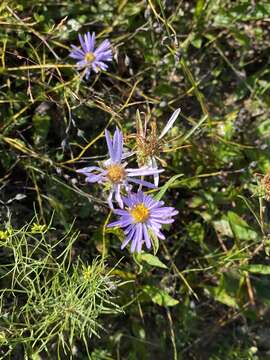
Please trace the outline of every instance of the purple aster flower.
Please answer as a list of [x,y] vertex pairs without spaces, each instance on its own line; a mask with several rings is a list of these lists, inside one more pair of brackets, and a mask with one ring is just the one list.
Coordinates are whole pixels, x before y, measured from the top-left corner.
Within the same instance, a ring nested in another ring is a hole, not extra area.
[[96,183],[109,184],[110,188],[110,192],[107,200],[111,209],[113,209],[112,198],[114,196],[121,209],[123,207],[123,203],[121,193],[122,188],[128,193],[131,189],[131,183],[141,185],[150,188],[155,188],[155,185],[146,181],[136,178],[137,177],[151,175],[164,171],[152,168],[142,167],[137,169],[127,168],[127,163],[122,161],[130,155],[123,152],[123,134],[117,127],[112,138],[111,137],[109,131],[105,129],[105,135],[110,158],[104,162],[101,167],[96,166],[86,167],[76,171],[83,174],[86,176],[86,181],[90,183]]
[[151,231],[158,239],[165,239],[164,235],[162,234],[160,230],[163,224],[169,224],[174,222],[173,216],[179,213],[174,207],[165,207],[163,201],[156,201],[149,195],[144,194],[141,190],[136,193],[129,193],[128,197],[123,197],[123,202],[127,209],[118,209],[114,210],[114,213],[120,216],[120,219],[108,225],[108,227],[113,227],[118,226],[125,229],[124,230],[126,237],[122,244],[121,249],[127,246],[127,244],[131,242],[131,253],[135,251],[140,252],[144,242],[149,250],[151,247]]
[[90,34],[88,31],[83,37],[80,33],[79,37],[81,48],[74,45],[70,45],[73,49],[69,55],[72,59],[73,58],[77,60],[77,65],[79,69],[86,69],[85,74],[87,79],[89,78],[92,67],[95,73],[101,70],[107,70],[108,66],[105,62],[112,61],[112,54],[111,45],[108,39],[104,40],[95,50],[95,33]]

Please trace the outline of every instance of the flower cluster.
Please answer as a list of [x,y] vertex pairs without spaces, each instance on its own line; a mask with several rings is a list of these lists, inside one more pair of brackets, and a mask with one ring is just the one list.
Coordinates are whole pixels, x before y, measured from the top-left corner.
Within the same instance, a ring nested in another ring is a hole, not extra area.
[[138,179],[137,177],[157,174],[163,171],[156,168],[152,168],[142,167],[137,169],[127,168],[127,162],[124,161],[129,154],[123,154],[123,134],[117,127],[116,129],[113,138],[110,137],[109,131],[105,130],[105,135],[109,154],[109,158],[102,163],[100,167],[96,166],[86,167],[76,171],[83,174],[86,176],[86,182],[106,184],[110,187],[109,197],[107,198],[110,208],[113,209],[113,205],[112,201],[114,197],[120,208],[123,208],[122,191],[124,189],[127,193],[131,191],[132,184],[136,184],[150,188],[154,188],[156,186],[151,183],[141,179]]
[[[168,122],[159,136],[157,137],[154,130],[150,138],[147,136],[146,129],[141,126],[137,138],[137,161],[140,165],[140,153],[145,160],[140,168],[132,168],[128,167],[127,158],[133,154],[124,152],[123,134],[117,127],[112,138],[108,130],[105,130],[105,135],[108,151],[108,158],[100,164],[79,169],[77,172],[83,174],[86,178],[86,182],[102,184],[109,189],[107,200],[109,206],[115,214],[119,216],[119,220],[107,225],[113,227],[117,226],[122,228],[126,237],[121,247],[123,249],[127,244],[131,243],[131,252],[135,251],[140,252],[144,243],[147,249],[151,249],[153,237],[160,239],[164,239],[161,229],[164,224],[170,224],[174,221],[173,217],[179,212],[172,207],[165,207],[163,201],[157,201],[153,197],[142,192],[142,187],[151,188],[157,187],[159,182],[159,174],[165,170],[157,168],[157,162],[162,140],[165,135],[173,125],[181,109],[177,109],[172,115]],[[77,61],[77,69],[84,70],[83,75],[88,79],[92,70],[97,73],[101,70],[107,70],[108,66],[106,62],[112,61],[112,53],[110,41],[106,39],[97,47],[95,45],[95,32],[91,35],[88,31],[84,36],[79,35],[80,47],[72,45],[72,50],[69,56]],[[154,180],[154,184],[144,180],[144,176],[153,176]],[[133,185],[138,185],[139,189],[135,193],[133,190]],[[118,203],[119,209],[114,209],[114,202]]]
[[[135,251],[140,252],[144,243],[149,250],[152,245],[152,237],[154,236],[160,239],[164,239],[164,236],[160,230],[163,224],[169,224],[174,221],[173,217],[179,212],[172,207],[165,207],[163,201],[156,201],[152,196],[148,195],[141,191],[141,187],[154,188],[158,185],[144,180],[140,177],[149,176],[153,176],[156,181],[156,175],[165,170],[154,167],[143,166],[135,169],[127,167],[126,159],[132,155],[124,151],[123,133],[117,127],[112,138],[108,130],[105,130],[105,135],[109,157],[98,166],[85,167],[76,171],[82,174],[86,177],[86,182],[102,184],[109,188],[109,194],[107,198],[108,204],[115,214],[121,218],[107,226],[112,227],[118,226],[124,229],[126,237],[121,247],[122,249],[129,243],[131,243],[131,252]],[[139,190],[134,193],[132,187],[134,184],[139,186]],[[113,200],[117,202],[119,209],[114,209]]]

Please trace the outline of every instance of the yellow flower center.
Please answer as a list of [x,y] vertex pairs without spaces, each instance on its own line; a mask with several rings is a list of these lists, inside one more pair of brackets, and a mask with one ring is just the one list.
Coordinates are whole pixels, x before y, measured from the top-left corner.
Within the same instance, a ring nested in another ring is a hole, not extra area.
[[121,165],[115,164],[111,165],[107,168],[107,176],[109,180],[113,183],[119,183],[123,180],[125,176],[125,172],[124,168]]
[[93,63],[91,62],[95,61],[95,57],[94,53],[90,52],[87,52],[85,55],[84,60],[89,63]]
[[149,217],[150,213],[148,208],[142,203],[137,205],[135,205],[132,209],[131,207],[130,213],[136,223],[142,222],[140,223],[142,223],[146,221]]

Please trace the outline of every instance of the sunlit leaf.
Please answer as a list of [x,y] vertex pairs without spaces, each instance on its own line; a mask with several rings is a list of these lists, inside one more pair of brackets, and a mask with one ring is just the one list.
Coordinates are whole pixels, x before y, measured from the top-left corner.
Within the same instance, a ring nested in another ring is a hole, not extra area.
[[158,257],[149,253],[141,253],[140,255],[140,259],[148,264],[152,266],[161,268],[166,269],[167,269],[167,266],[161,261],[160,261]]
[[261,274],[266,275],[270,275],[270,265],[256,264],[249,264],[251,265],[247,265],[240,267],[245,270],[246,270],[251,273]]
[[142,287],[142,291],[149,296],[150,299],[155,303],[161,306],[174,306],[178,304],[180,302],[179,301],[170,296],[166,291],[158,288],[154,286],[146,285]]
[[246,221],[244,220],[238,215],[234,212],[230,211],[228,213],[228,219],[233,233],[235,237],[241,240],[254,240],[258,239],[258,236],[257,232],[250,228]]

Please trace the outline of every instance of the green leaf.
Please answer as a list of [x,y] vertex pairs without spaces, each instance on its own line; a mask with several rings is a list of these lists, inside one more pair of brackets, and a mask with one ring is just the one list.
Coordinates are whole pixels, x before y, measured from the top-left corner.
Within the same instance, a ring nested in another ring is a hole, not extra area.
[[113,234],[122,242],[124,241],[125,237],[125,235],[122,229],[118,227],[113,228],[109,228],[107,226],[106,230],[106,233],[109,234]]
[[37,353],[35,353],[31,355],[31,360],[42,360],[41,356]]
[[134,262],[138,265],[139,268],[138,273],[139,274],[141,274],[143,270],[143,266],[140,261],[140,254],[136,252],[135,252],[132,254]]
[[154,197],[157,201],[161,200],[164,195],[166,192],[173,184],[178,178],[183,176],[185,174],[177,174],[171,178],[162,186],[160,190]]
[[259,235],[255,231],[251,229],[248,225],[240,216],[235,213],[229,210],[228,215],[228,219],[233,233],[235,237],[236,238],[242,240],[254,240],[258,239]]
[[256,292],[256,295],[258,299],[262,302],[264,302],[269,308],[270,306],[270,294],[269,283],[268,279],[259,277],[261,278],[259,279],[254,278],[252,282],[252,286],[253,285]]
[[141,253],[140,255],[140,259],[150,265],[153,266],[161,268],[167,269],[167,266],[162,262],[161,262],[157,256],[147,253]]
[[240,32],[238,27],[235,29],[231,30],[231,32],[235,39],[241,46],[249,46],[250,44],[250,40],[248,36],[243,32]]
[[253,6],[249,6],[248,2],[244,4],[237,5],[228,10],[229,9],[222,9],[214,18],[214,25],[219,26],[230,27],[237,22],[242,21],[246,21],[257,20],[269,17],[270,13],[270,4],[264,3],[266,4],[256,4]]
[[37,113],[33,116],[34,132],[34,141],[36,145],[38,145],[43,144],[47,137],[49,131],[51,118],[50,117],[50,116],[46,114],[41,114]]
[[206,0],[197,0],[196,6],[195,9],[195,18],[199,18],[202,13],[203,9],[204,9],[205,1]]
[[188,207],[192,208],[193,209],[194,209],[203,205],[205,201],[201,196],[196,196],[198,195],[194,196],[189,200],[187,201]]
[[225,236],[232,238],[233,238],[233,234],[229,221],[225,219],[220,219],[222,220],[215,221],[214,220],[213,225],[215,229],[220,235]]
[[232,296],[228,294],[224,288],[216,287],[209,287],[211,286],[207,287],[207,290],[215,300],[224,304],[230,307],[238,308],[238,305],[236,301]]
[[220,302],[230,307],[237,308],[238,308],[238,305],[237,300],[239,297],[239,291],[241,287],[240,282],[241,280],[239,276],[238,272],[232,271],[220,275],[222,276],[219,278],[217,286],[207,286],[206,289],[216,301]]
[[178,304],[180,302],[179,301],[170,296],[166,291],[158,288],[154,286],[146,285],[144,287],[143,285],[142,291],[155,303],[161,306],[174,306]]
[[252,273],[256,273],[266,275],[270,275],[270,267],[269,265],[257,264],[249,264],[251,265],[246,265],[240,268]]
[[188,225],[187,230],[190,237],[193,241],[200,243],[202,243],[204,239],[205,233],[204,229],[201,223],[192,223]]
[[195,48],[200,49],[202,45],[202,38],[196,37],[193,38],[195,39],[192,39],[191,43]]
[[153,246],[154,255],[156,255],[158,251],[159,247],[159,241],[157,237],[151,228],[148,229],[149,236],[151,240],[151,242]]

